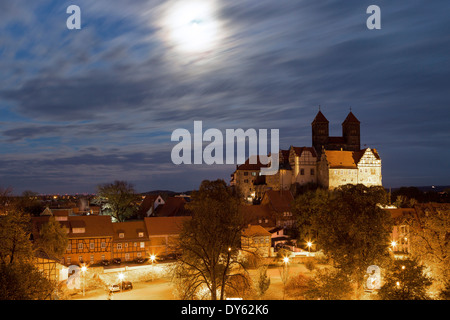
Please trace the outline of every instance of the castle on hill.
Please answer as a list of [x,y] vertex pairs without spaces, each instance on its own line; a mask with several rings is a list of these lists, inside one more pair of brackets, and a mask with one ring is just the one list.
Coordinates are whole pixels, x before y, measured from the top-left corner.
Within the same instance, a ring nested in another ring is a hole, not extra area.
[[312,130],[312,147],[300,147],[290,146],[289,150],[279,150],[279,172],[274,175],[260,175],[260,169],[266,165],[260,163],[252,164],[248,160],[243,164],[237,167],[235,171],[231,176],[231,185],[237,186],[248,201],[261,198],[267,190],[290,190],[291,186],[295,184],[304,185],[310,183],[315,184],[329,189],[333,189],[346,184],[362,184],[368,186],[382,186],[381,159],[376,149],[370,148],[361,149],[360,142],[360,122],[350,110],[342,125],[342,136],[329,136],[329,122],[320,110],[311,124]]

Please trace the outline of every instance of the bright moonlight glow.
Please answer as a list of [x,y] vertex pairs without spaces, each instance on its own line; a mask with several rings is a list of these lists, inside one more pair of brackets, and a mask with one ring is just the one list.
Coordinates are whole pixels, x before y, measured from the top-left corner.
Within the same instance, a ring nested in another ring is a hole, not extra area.
[[175,47],[186,52],[204,52],[212,49],[216,43],[218,31],[218,24],[214,16],[214,1],[210,0],[200,1],[191,1],[185,0],[172,5],[168,12],[166,24],[169,29],[170,40]]

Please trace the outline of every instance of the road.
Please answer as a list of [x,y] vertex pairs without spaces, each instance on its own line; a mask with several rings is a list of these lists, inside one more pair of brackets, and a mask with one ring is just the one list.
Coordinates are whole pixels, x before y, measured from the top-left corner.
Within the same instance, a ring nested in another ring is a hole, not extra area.
[[[147,282],[141,282],[133,283],[133,289],[121,292],[115,292],[113,295],[112,300],[176,300],[173,294],[173,288],[171,283],[169,280],[161,279]],[[97,290],[87,291],[84,297],[80,294],[72,298],[74,299],[79,300],[108,300],[108,294],[105,290],[101,289],[95,289]]]
[[[177,300],[173,293],[174,288],[169,279],[156,279],[156,280],[144,282],[133,282],[133,290],[113,293],[113,300]],[[280,268],[270,268],[268,271],[268,275],[271,280],[271,284],[264,297],[265,298],[271,300],[276,300],[283,299],[283,286],[280,275]],[[71,299],[82,300],[108,300],[108,293],[103,289],[97,289],[95,290],[87,291],[84,296],[78,294]],[[292,264],[289,269],[289,274],[292,276],[301,272],[307,275],[310,274],[302,264]],[[257,274],[257,270],[250,270],[250,275],[254,278]]]

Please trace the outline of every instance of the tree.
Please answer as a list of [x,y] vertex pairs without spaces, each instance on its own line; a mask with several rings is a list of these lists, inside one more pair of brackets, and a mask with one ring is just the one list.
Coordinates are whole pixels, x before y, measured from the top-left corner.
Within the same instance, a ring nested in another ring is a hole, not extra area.
[[30,239],[31,232],[30,227],[30,217],[14,210],[8,213],[7,215],[0,218],[0,262],[3,264],[11,264],[30,259],[33,255],[32,245]]
[[13,205],[17,211],[18,210],[31,216],[38,216],[43,212],[44,208],[43,204],[37,199],[37,193],[29,190],[25,190],[20,197],[16,197],[13,204]]
[[381,209],[379,205],[387,203],[387,192],[381,187],[367,187],[363,185],[344,185],[327,194],[324,190],[319,190],[314,194],[309,193],[297,200],[295,206],[298,219],[312,231],[317,234],[316,244],[332,259],[336,267],[340,269],[356,283],[356,298],[358,299],[362,293],[364,279],[367,269],[371,265],[382,265],[388,256],[389,239],[392,228],[392,222],[388,213]]
[[[240,238],[243,225],[241,216],[238,211],[239,197],[226,184],[223,180],[210,181],[206,180],[201,183],[199,190],[192,193],[190,203],[186,206],[192,211],[192,218],[185,223],[179,237],[178,250],[183,253],[177,262],[174,274],[178,282],[183,285],[182,297],[189,299],[193,299],[203,292],[208,292],[208,296],[213,300],[224,299],[227,288],[232,286],[231,276],[236,277],[236,273],[231,273],[234,266],[242,266],[238,258]],[[243,275],[241,279],[245,282],[248,278]]]
[[97,187],[97,195],[94,201],[102,206],[102,211],[112,216],[116,221],[121,222],[125,221],[129,217],[136,211],[139,198],[139,195],[135,191],[133,185],[123,181],[116,181],[113,183],[106,183]]
[[314,277],[310,278],[308,282],[308,287],[304,293],[306,298],[312,300],[346,300],[350,298],[352,290],[351,281],[349,277],[341,270],[330,268],[323,268],[315,271]]
[[33,264],[26,262],[16,262],[12,264],[0,264],[0,300],[42,300],[49,299],[54,291],[55,287],[54,283],[46,278]]
[[417,220],[411,220],[410,227],[410,240],[411,252],[413,256],[430,268],[434,278],[437,282],[437,290],[442,289],[445,283],[450,277],[450,271],[449,267],[450,263],[450,206],[446,205],[442,205],[426,216],[420,217],[420,224],[417,223]]
[[418,264],[417,260],[413,259],[404,259],[402,260],[395,260],[388,269],[385,276],[385,282],[378,293],[380,299],[385,300],[424,300],[428,299],[426,291],[428,287],[432,284],[432,280],[424,272],[424,266]]
[[67,233],[66,228],[56,221],[54,217],[50,217],[48,222],[44,224],[39,232],[39,236],[35,244],[37,248],[45,252],[49,256],[56,258],[61,258],[67,249],[68,241]]
[[268,289],[270,285],[270,278],[267,274],[267,266],[263,266],[259,268],[259,274],[256,287],[256,290],[259,297],[262,297],[264,294]]
[[296,218],[297,226],[299,230],[299,239],[311,241],[316,239],[318,231],[319,223],[317,220],[320,216],[323,210],[327,208],[329,203],[331,194],[329,191],[322,189],[315,189],[317,190],[308,191],[295,198],[292,207],[293,212]]

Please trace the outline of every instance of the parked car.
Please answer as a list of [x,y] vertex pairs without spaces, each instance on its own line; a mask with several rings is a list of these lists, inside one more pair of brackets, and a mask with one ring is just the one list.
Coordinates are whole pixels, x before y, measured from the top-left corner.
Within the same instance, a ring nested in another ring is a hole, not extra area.
[[121,264],[121,259],[119,258],[114,258],[113,261],[115,264]]
[[128,281],[123,281],[122,284],[122,290],[129,290],[133,289],[133,287],[132,282]]
[[141,257],[137,257],[135,260],[136,263],[144,263],[145,259]]
[[108,260],[102,260],[102,264],[105,266],[108,266],[110,263],[110,261]]
[[120,285],[116,284],[112,285],[109,286],[109,291],[110,293],[120,291]]

